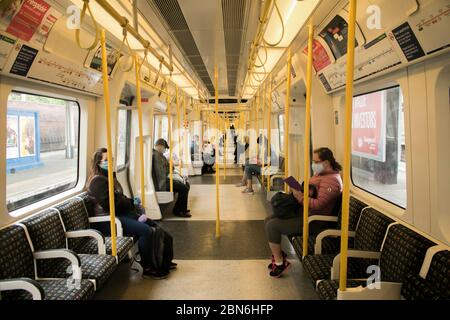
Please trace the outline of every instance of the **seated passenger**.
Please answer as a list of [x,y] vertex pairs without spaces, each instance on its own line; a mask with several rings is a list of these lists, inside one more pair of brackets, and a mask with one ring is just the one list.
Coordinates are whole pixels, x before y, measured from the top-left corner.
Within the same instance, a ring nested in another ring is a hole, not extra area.
[[203,149],[202,156],[204,164],[203,165],[202,170],[202,174],[209,173],[215,173],[214,167],[215,163],[215,149],[213,144],[208,141],[204,145]]
[[[164,155],[165,152],[169,147],[167,143],[164,139],[158,139],[155,144],[155,149],[153,150],[152,163],[152,175],[156,191],[170,191],[170,166],[169,162]],[[191,217],[190,210],[187,209],[190,186],[187,181],[183,182],[173,178],[173,192],[178,193],[178,197],[173,210],[174,215],[181,217]]]
[[[312,168],[314,174],[310,180],[310,184],[316,185],[317,193],[316,198],[309,198],[309,215],[321,214],[322,215],[328,215],[332,214],[335,203],[342,192],[342,180],[339,172],[343,167],[336,161],[331,150],[327,148],[319,148],[314,151]],[[280,277],[283,272],[288,268],[290,264],[286,259],[286,255],[281,249],[281,235],[298,234],[302,232],[303,218],[303,192],[292,190],[294,196],[301,206],[297,217],[285,219],[281,219],[271,215],[265,219],[265,229],[272,255],[272,262],[270,275],[274,277]]]
[[[150,228],[161,228],[156,223],[152,221],[138,210],[136,201],[124,195],[122,187],[116,178],[116,174],[114,171],[114,191],[115,213],[117,218],[121,221],[125,235],[133,237],[137,239],[141,259],[140,263],[143,268],[143,276],[148,276],[159,279],[166,278],[169,273],[169,269],[175,268],[177,264],[171,262],[173,257],[172,238],[168,233],[164,231],[164,255],[166,255],[169,265],[156,268],[152,265],[152,257],[154,250],[154,245],[150,240],[150,233],[154,231]],[[95,153],[92,161],[90,173],[87,184],[87,190],[90,197],[95,203],[95,214],[101,216],[109,214],[109,197],[107,148],[100,148]],[[108,229],[106,233],[111,232]]]
[[[254,192],[252,185],[252,177],[261,175],[261,171],[262,163],[261,159],[262,145],[262,140],[264,140],[264,154],[265,164],[267,165],[271,164],[267,162],[267,149],[268,143],[267,138],[259,139],[263,137],[261,136],[257,138],[257,144],[259,145],[258,154],[255,163],[250,163],[247,159],[244,169],[244,175],[242,181],[236,186],[240,187],[247,186],[242,192],[248,194],[253,194]],[[276,155],[273,149],[271,152],[271,158],[273,159]]]

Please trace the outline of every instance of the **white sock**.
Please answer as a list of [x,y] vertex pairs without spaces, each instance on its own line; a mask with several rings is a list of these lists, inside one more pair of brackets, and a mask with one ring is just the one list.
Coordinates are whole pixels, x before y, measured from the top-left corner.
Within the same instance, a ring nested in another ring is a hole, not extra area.
[[276,259],[275,263],[278,267],[279,266],[283,265],[283,260],[277,261]]

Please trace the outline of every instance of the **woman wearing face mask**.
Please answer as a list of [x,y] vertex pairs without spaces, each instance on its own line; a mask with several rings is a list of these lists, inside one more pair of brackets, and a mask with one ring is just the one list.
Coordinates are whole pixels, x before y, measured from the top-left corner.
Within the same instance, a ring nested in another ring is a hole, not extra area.
[[[311,189],[309,196],[309,215],[313,215],[317,214],[324,215],[331,215],[336,202],[342,191],[342,180],[339,172],[343,167],[336,161],[331,150],[325,147],[314,150],[312,167],[314,175],[310,179],[310,183],[316,187],[317,191],[317,195],[313,199]],[[283,272],[288,268],[290,264],[286,259],[286,255],[281,249],[281,235],[298,234],[302,233],[303,215],[302,217],[303,209],[301,208],[298,216],[294,218],[284,219],[280,219],[270,215],[265,221],[265,226],[270,248],[272,252],[272,264],[269,266],[271,269],[270,275],[274,277],[280,277]],[[303,192],[292,190],[293,195],[302,206],[303,204]]]
[[[113,171],[114,181],[114,190],[115,212],[116,216],[121,222],[126,236],[131,236],[138,239],[139,250],[141,257],[141,264],[143,268],[143,276],[148,276],[157,279],[162,279],[166,277],[170,271],[166,270],[176,268],[176,264],[172,262],[166,268],[159,270],[152,270],[150,266],[152,247],[149,234],[152,230],[150,228],[157,225],[144,215],[139,215],[136,211],[136,204],[134,200],[125,196],[122,188],[119,182],[116,178],[116,173]],[[107,148],[100,148],[95,153],[91,165],[90,173],[87,184],[87,190],[90,197],[95,204],[95,215],[100,216],[109,215],[109,199]],[[165,235],[170,238],[167,245],[170,247],[172,240],[169,234]],[[105,233],[109,233],[109,227],[108,230],[100,230]],[[168,259],[170,262],[173,256]]]

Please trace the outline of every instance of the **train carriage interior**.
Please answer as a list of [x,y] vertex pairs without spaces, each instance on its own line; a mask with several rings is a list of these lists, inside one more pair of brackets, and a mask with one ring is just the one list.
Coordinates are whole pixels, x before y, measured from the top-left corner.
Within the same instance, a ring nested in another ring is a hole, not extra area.
[[1,0],[0,13],[0,300],[450,300],[450,1],[441,0]]

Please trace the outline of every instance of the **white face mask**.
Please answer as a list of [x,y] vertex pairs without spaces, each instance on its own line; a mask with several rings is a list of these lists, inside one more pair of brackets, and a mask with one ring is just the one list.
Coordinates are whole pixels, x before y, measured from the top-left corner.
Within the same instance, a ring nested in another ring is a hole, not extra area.
[[320,163],[313,163],[312,165],[312,169],[315,175],[318,175],[323,172],[325,168],[324,167],[323,163],[322,162]]

